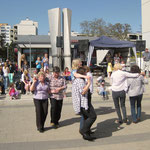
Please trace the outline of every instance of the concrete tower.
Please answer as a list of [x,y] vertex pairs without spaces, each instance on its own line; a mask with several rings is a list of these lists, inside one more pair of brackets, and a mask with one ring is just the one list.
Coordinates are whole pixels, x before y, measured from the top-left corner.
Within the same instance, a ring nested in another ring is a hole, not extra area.
[[67,8],[64,8],[63,11],[63,37],[64,41],[63,39],[64,43],[64,68],[67,67],[68,67],[70,71],[71,69],[71,48],[70,44],[71,38],[71,19],[72,11]]
[[57,36],[61,36],[61,12],[60,8],[56,8],[48,10],[49,25],[50,33],[50,38],[52,49],[52,62],[53,66],[57,66],[61,68],[61,48],[57,48],[56,45],[56,38]]

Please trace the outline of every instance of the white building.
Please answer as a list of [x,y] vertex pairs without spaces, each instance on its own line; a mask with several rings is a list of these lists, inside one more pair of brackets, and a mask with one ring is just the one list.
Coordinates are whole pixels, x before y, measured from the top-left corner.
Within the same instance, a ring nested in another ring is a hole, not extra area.
[[146,40],[146,47],[150,49],[150,21],[149,17],[150,11],[150,0],[141,0],[142,14],[142,39],[145,40]]
[[12,41],[16,41],[17,39],[16,40],[16,35],[38,35],[38,22],[33,22],[35,21],[29,20],[28,18],[25,20],[20,20],[22,21],[18,24],[14,25],[13,29],[11,29],[11,39]]
[[142,34],[140,33],[131,33],[127,35],[130,41],[134,42],[140,40],[142,40]]
[[10,36],[10,32],[11,26],[7,24],[1,24],[0,29],[0,34],[4,37],[4,41],[6,45],[7,43],[10,44],[11,43]]

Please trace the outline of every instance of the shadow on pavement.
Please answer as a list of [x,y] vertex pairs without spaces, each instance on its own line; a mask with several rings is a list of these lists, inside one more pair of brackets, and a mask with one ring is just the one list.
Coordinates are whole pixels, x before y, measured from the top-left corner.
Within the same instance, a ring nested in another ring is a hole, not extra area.
[[81,119],[80,115],[79,117],[67,119],[60,122],[60,125],[61,127],[66,126],[73,124],[77,122],[80,122],[80,117]]
[[0,100],[3,99],[7,98],[6,97],[6,95],[4,94],[2,95],[0,95]]
[[124,127],[120,127],[120,124],[119,123],[115,123],[116,119],[117,118],[112,118],[114,119],[109,119],[104,121],[97,124],[96,130],[94,134],[94,136],[98,139],[99,138],[103,138],[112,136],[112,133],[115,132],[122,130]]
[[[142,122],[148,119],[150,119],[150,115],[146,114],[145,112],[141,112],[141,121],[139,122]],[[132,116],[130,116],[132,115],[128,116],[129,121],[132,123]]]
[[146,120],[149,119],[150,119],[150,115],[149,115],[144,112],[142,112],[141,115],[141,122]]
[[96,109],[95,110],[96,114],[98,115],[102,115],[111,113],[115,112],[115,109],[112,109],[112,107],[100,107]]

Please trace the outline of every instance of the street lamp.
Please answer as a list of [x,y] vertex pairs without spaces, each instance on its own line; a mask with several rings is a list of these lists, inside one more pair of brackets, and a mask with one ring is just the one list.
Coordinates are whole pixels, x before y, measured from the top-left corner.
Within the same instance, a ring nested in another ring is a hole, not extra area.
[[31,36],[33,35],[29,35],[29,43],[30,47],[29,52],[30,56],[29,54],[30,60],[30,75],[31,73]]

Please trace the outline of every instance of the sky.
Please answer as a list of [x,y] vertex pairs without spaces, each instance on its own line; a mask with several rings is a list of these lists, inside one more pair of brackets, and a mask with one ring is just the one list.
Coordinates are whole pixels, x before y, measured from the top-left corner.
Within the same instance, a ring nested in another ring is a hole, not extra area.
[[87,21],[91,21],[95,19],[95,18],[99,19],[101,18],[107,23],[113,23],[111,24],[119,23],[123,24],[126,23],[131,25],[132,30],[133,34],[141,30],[141,0],[12,0],[8,1],[0,0],[0,23],[7,23],[12,26],[16,24],[19,24],[21,20],[25,20],[27,17],[31,20],[39,22],[38,23],[38,34],[41,35],[47,35],[49,30],[48,15],[48,11],[49,9],[58,8],[68,8],[72,10],[71,31],[79,32],[80,33],[81,32],[80,23],[86,20]]

